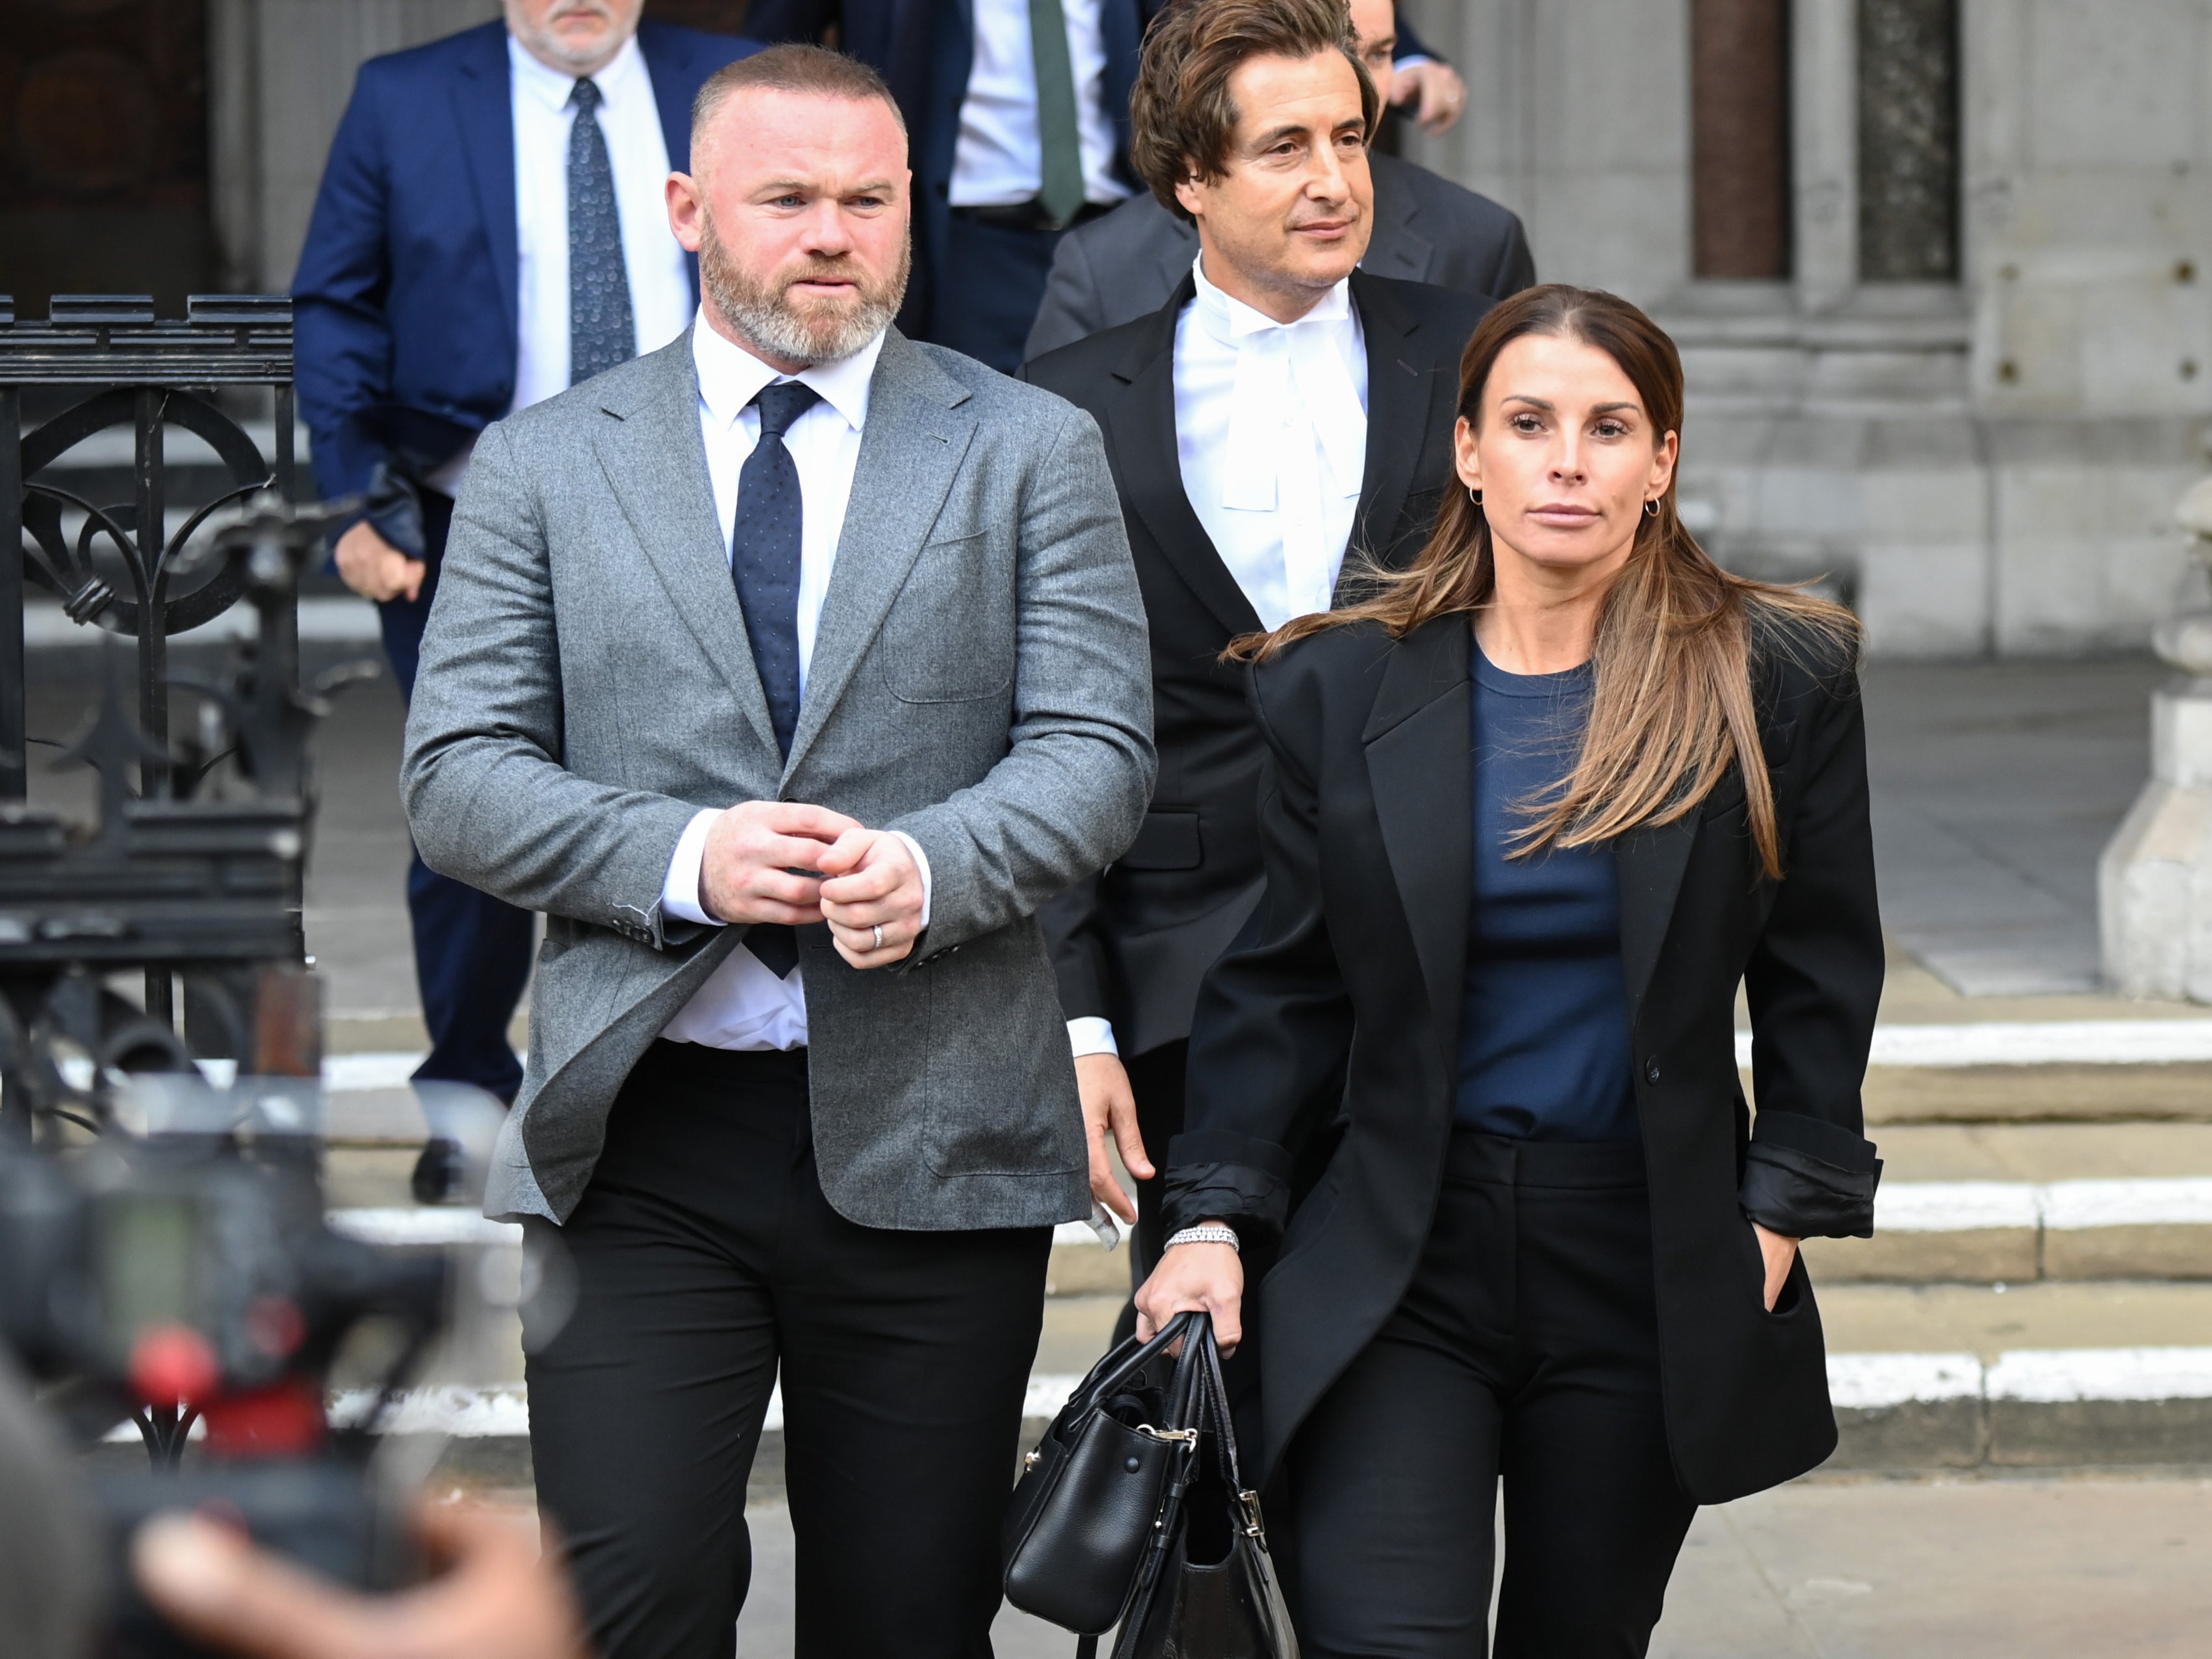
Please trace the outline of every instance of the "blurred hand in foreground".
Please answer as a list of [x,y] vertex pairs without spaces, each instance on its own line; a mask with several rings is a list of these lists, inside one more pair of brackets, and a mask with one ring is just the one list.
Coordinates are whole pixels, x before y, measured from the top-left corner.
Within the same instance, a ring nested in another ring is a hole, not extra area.
[[141,1528],[133,1547],[134,1571],[149,1601],[182,1632],[202,1644],[248,1659],[589,1659],[573,1593],[556,1561],[540,1553],[531,1516],[469,1505],[425,1503],[416,1514],[416,1528],[438,1577],[412,1589],[370,1596],[340,1589],[256,1547],[228,1528],[196,1516],[158,1516]]

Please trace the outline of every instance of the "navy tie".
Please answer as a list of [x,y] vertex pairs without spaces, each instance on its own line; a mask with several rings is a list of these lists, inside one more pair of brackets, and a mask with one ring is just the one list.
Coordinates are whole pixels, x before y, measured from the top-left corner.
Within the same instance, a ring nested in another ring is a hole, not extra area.
[[[782,439],[791,425],[821,398],[814,387],[788,380],[764,387],[752,402],[759,411],[760,439],[741,469],[732,539],[732,571],[753,658],[781,754],[788,759],[800,705],[797,611],[802,561],[803,497],[796,465]],[[781,979],[798,960],[795,935],[789,927],[756,924],[746,935],[747,948]]]
[[570,384],[579,384],[635,356],[634,318],[608,151],[596,114],[604,97],[592,80],[578,78],[569,100],[575,112],[569,138],[567,173],[568,202]]

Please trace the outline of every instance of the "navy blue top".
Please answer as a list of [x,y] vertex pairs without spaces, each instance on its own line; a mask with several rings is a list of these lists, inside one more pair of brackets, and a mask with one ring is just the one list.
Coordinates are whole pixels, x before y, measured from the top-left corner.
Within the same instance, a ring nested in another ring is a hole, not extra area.
[[1620,947],[1618,878],[1611,847],[1555,848],[1512,860],[1507,857],[1528,817],[1515,805],[1549,793],[1571,770],[1587,719],[1593,672],[1589,665],[1562,673],[1522,677],[1490,664],[1477,644],[1473,649],[1473,876],[1460,1043],[1455,1119],[1464,1126],[1501,1135],[1551,1141],[1622,1141],[1638,1139],[1626,988]]

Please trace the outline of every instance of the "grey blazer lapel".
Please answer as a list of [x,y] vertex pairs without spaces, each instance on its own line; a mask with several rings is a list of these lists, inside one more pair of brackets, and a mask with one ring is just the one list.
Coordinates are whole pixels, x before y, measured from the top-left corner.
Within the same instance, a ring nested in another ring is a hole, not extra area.
[[610,394],[601,406],[612,419],[601,424],[596,443],[597,455],[635,537],[679,616],[724,678],[756,734],[773,752],[775,737],[750,647],[709,482],[699,417],[696,374],[689,330],[652,357],[654,372],[642,392]]
[[1455,1065],[1462,1002],[1472,876],[1470,623],[1462,612],[1435,618],[1392,647],[1381,689],[1362,732],[1368,773],[1386,854],[1413,941],[1446,1067]]
[[937,519],[975,431],[975,420],[958,410],[969,394],[894,329],[885,337],[871,385],[868,411],[844,523],[809,663],[806,686],[785,774],[788,777],[822,731],[888,611]]

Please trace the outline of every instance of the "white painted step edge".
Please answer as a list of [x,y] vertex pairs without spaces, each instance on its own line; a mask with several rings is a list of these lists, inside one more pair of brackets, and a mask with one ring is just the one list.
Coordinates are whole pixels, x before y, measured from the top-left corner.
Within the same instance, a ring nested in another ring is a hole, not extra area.
[[[1876,1193],[1875,1233],[1942,1233],[2005,1229],[2078,1231],[2127,1226],[2212,1226],[2212,1177],[2144,1178],[2027,1183],[1985,1182],[1889,1183]],[[391,1207],[333,1210],[329,1216],[333,1228],[371,1244],[407,1247],[482,1245],[520,1243],[520,1226],[491,1221],[465,1209]],[[1066,1222],[1054,1228],[1054,1245],[1097,1247],[1097,1238],[1086,1222]]]
[[[1873,1066],[1950,1067],[2051,1064],[2127,1065],[2212,1062],[2212,1018],[2161,1020],[2117,1020],[1964,1024],[1883,1024],[1875,1031],[1869,1062]],[[423,1056],[418,1053],[384,1051],[337,1054],[325,1060],[322,1077],[328,1090],[343,1092],[403,1089]],[[1752,1034],[1740,1030],[1735,1036],[1737,1063],[1745,1067],[1751,1064]],[[212,1080],[227,1084],[232,1069],[228,1061],[203,1063]]]
[[[1827,1367],[1832,1403],[1841,1410],[1870,1410],[1974,1399],[2037,1404],[2212,1399],[2212,1347],[2009,1351],[1986,1366],[1972,1353],[1846,1353],[1828,1356]],[[425,1387],[404,1392],[387,1423],[387,1432],[444,1435],[458,1438],[522,1437],[528,1433],[527,1394],[520,1382],[480,1387]],[[1025,1419],[1050,1418],[1063,1406],[1082,1378],[1075,1374],[1037,1373],[1030,1378],[1024,1405]],[[337,1421],[356,1420],[375,1403],[371,1390],[345,1390],[332,1395],[329,1407]],[[781,1430],[783,1417],[780,1392],[772,1395],[763,1427]],[[137,1429],[125,1423],[109,1433],[109,1441],[136,1441]]]
[[[489,1220],[466,1208],[396,1207],[337,1208],[329,1212],[327,1218],[333,1230],[368,1243],[387,1247],[437,1247],[520,1244],[523,1231],[518,1224]],[[1098,1241],[1087,1222],[1070,1222],[1055,1227],[1054,1243],[1098,1246]]]

